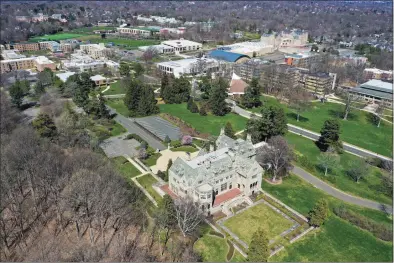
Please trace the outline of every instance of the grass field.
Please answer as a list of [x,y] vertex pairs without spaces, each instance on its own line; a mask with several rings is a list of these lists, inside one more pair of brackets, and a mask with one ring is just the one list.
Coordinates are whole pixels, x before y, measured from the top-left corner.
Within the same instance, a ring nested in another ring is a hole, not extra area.
[[[309,234],[299,241],[286,247],[283,251],[271,258],[270,261],[291,261],[295,262],[308,261],[329,261],[333,262],[340,261],[350,262],[365,261],[392,261],[392,243],[380,241],[367,231],[362,230],[332,215],[317,232]],[[378,223],[382,223],[392,227],[392,219],[388,218],[383,212],[348,204],[341,201],[330,196],[294,175],[290,175],[279,185],[271,185],[264,182],[262,188],[294,209],[305,215],[305,217],[319,199],[326,199],[329,203],[330,209],[338,206],[343,205],[348,209],[360,214],[373,220]]]
[[310,166],[300,162],[297,162],[297,164],[312,173],[312,174],[333,185],[337,188],[350,194],[377,201],[392,204],[392,199],[380,191],[381,181],[382,174],[386,172],[371,166],[371,172],[367,177],[363,178],[357,183],[345,173],[352,162],[361,158],[346,152],[340,155],[340,162],[334,171],[334,175],[331,173],[325,176],[323,171],[317,167],[320,151],[313,141],[292,133],[287,133],[286,137],[290,145],[293,146],[294,150],[306,157],[311,164]]
[[84,35],[73,33],[58,33],[56,34],[40,36],[37,36],[29,39],[30,42],[36,42],[50,40],[55,40],[53,41],[61,40],[77,38],[82,36]]
[[256,230],[260,227],[264,229],[267,233],[269,240],[273,239],[284,231],[290,228],[293,224],[291,221],[285,218],[281,215],[265,204],[261,203],[246,210],[236,215],[225,221],[224,220],[224,225],[227,227],[242,240],[248,244],[250,244],[253,235]]
[[87,27],[79,28],[71,30],[71,32],[76,33],[87,33],[92,32],[98,30],[112,30],[116,29],[116,27],[106,26],[95,26],[93,27]]
[[198,149],[192,146],[189,146],[185,145],[187,146],[183,146],[175,148],[171,148],[171,151],[175,151],[173,152],[180,151],[188,152],[190,153],[198,151]]
[[229,248],[225,239],[223,238],[218,237],[206,234],[195,242],[194,247],[194,248],[197,252],[201,253],[203,261],[206,262],[226,262],[226,258],[227,252]]
[[147,39],[139,40],[129,39],[109,38],[102,39],[100,35],[94,34],[88,34],[86,35],[82,35],[76,38],[79,40],[84,41],[89,41],[92,43],[108,43],[112,42],[115,45],[117,45],[126,49],[134,49],[139,47],[140,46],[146,46],[151,45],[158,44],[161,42],[157,40]]
[[147,174],[136,179],[141,184],[141,186],[145,188],[149,194],[153,197],[155,201],[159,201],[161,198],[161,196],[153,189],[152,184],[156,183],[157,181],[151,174]]
[[112,95],[121,94],[125,94],[126,91],[124,90],[120,84],[120,81],[115,82],[110,84],[110,89],[109,89],[102,94],[106,95]]
[[197,113],[191,113],[186,107],[186,103],[181,104],[163,104],[159,105],[161,113],[167,113],[182,119],[193,127],[200,132],[205,133],[209,133],[216,136],[220,134],[220,129],[229,121],[232,125],[235,131],[244,130],[247,120],[247,119],[235,114],[231,113],[224,116],[216,116],[212,115],[202,116]]
[[162,153],[155,153],[153,154],[146,159],[142,159],[141,161],[147,166],[149,167],[152,166],[156,165],[157,159],[160,158],[161,154]]
[[116,157],[111,159],[114,163],[119,172],[123,175],[126,179],[131,181],[130,178],[132,178],[142,173],[132,164],[124,157],[120,156],[121,157]]
[[[276,99],[269,97],[263,97],[262,101],[268,105],[279,105],[285,109],[288,121],[291,124],[299,126],[319,133],[325,120],[332,118],[337,118],[341,124],[341,133],[340,137],[342,141],[361,147],[386,156],[392,156],[392,140],[393,128],[391,124],[382,121],[380,128],[376,127],[369,119],[370,113],[354,109],[353,109],[349,115],[348,120],[342,120],[343,108],[345,106],[334,103],[324,103],[316,102],[312,103],[312,108],[301,114],[299,123],[296,120],[296,115],[292,109],[290,109],[285,105],[279,103]],[[254,112],[260,112],[261,108],[257,108],[250,110]]]
[[377,240],[369,233],[361,230],[347,222],[332,215],[326,222],[317,233],[313,233],[308,235],[301,240],[287,247],[282,251],[269,260],[271,261],[290,262],[307,262],[305,261],[325,262],[329,261],[334,262],[393,262],[392,249],[392,243]]
[[111,136],[116,136],[126,132],[127,131],[123,126],[116,122],[111,128],[112,128],[111,132]]
[[108,99],[106,102],[106,104],[117,111],[117,113],[118,113],[127,117],[129,115],[129,111],[125,105],[124,104],[123,99]]

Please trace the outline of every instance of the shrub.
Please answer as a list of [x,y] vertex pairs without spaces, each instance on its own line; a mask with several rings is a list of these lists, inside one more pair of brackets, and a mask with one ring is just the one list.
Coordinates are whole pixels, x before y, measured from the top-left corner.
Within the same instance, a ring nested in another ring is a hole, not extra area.
[[161,171],[159,170],[157,174],[159,178],[160,178],[165,181],[166,181],[166,176],[167,178],[166,172]]
[[193,102],[190,107],[190,109],[189,107],[190,112],[194,113],[198,113],[199,111],[197,104],[194,102]]
[[192,137],[190,135],[186,135],[182,137],[182,142],[181,140],[182,145],[191,145],[193,141]]
[[175,147],[173,148],[177,148],[183,145],[181,143],[178,139],[177,141],[171,141],[170,146]]
[[346,209],[345,207],[341,206],[333,209],[334,214],[343,219],[350,222],[350,223],[370,232],[376,237],[382,240],[387,241],[391,241],[392,239],[392,229],[383,224],[380,224],[373,221],[361,215],[355,213]]
[[205,107],[201,107],[199,111],[199,114],[202,116],[207,116],[207,113]]
[[171,141],[171,139],[167,136],[169,135],[167,135],[164,140],[164,143],[170,143]]
[[210,234],[221,238],[224,238],[223,234],[220,233],[216,231],[212,230],[208,233]]

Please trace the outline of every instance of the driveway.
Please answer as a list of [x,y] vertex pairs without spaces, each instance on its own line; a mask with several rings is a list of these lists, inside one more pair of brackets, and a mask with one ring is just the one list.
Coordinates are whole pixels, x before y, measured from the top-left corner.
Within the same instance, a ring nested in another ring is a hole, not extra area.
[[138,154],[138,150],[136,150],[136,147],[141,146],[139,142],[133,139],[131,140],[125,140],[123,139],[127,136],[126,134],[121,136],[112,137],[104,141],[100,144],[100,146],[103,150],[107,156],[108,158],[112,158],[120,156],[125,156],[133,157],[137,155]]
[[[135,124],[133,120],[122,115],[117,113],[116,117],[114,119],[126,129],[129,133],[136,134],[138,135],[148,143],[152,148],[161,150],[165,150],[166,148],[161,142],[161,141],[155,138],[151,135]],[[107,106],[110,110],[111,114],[116,113],[116,110],[108,106]]]
[[365,199],[353,196],[343,192],[335,188],[321,180],[299,167],[295,166],[292,171],[292,172],[306,181],[310,183],[315,187],[322,190],[328,194],[345,202],[357,205],[363,207],[369,208],[382,211],[383,205],[389,213],[393,214],[393,209],[391,206],[380,203]]
[[192,159],[198,155],[198,151],[196,152],[190,153],[190,159],[186,152],[178,151],[180,152],[174,152],[168,149],[167,150],[161,151],[161,155],[158,159],[155,166],[150,167],[153,173],[157,174],[158,171],[165,171],[167,170],[167,166],[170,159],[174,162],[178,157],[188,161],[189,160]]

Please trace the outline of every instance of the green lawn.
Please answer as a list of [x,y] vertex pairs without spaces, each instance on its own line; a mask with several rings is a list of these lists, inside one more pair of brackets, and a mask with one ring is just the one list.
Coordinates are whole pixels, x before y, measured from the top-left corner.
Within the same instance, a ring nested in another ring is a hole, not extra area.
[[323,171],[317,167],[318,163],[318,158],[320,151],[313,141],[289,132],[286,137],[290,145],[293,146],[294,150],[308,159],[311,164],[310,167],[300,162],[296,162],[298,165],[312,173],[312,174],[333,185],[337,188],[348,193],[368,199],[391,204],[392,200],[391,198],[380,191],[382,173],[386,173],[378,168],[371,166],[371,172],[367,177],[363,178],[357,183],[345,173],[352,161],[361,158],[346,152],[340,155],[340,163],[336,168],[333,176],[332,173],[325,177]]
[[220,129],[229,121],[232,125],[235,131],[244,130],[247,120],[247,119],[235,114],[231,113],[224,116],[216,116],[212,115],[202,116],[197,113],[191,113],[186,107],[186,103],[181,104],[160,104],[160,112],[167,113],[182,119],[193,127],[197,130],[202,133],[209,133],[216,136],[220,135]]
[[235,248],[234,253],[233,257],[232,257],[230,262],[246,262],[246,260]]
[[192,146],[180,146],[182,147],[173,148],[170,150],[175,152],[178,151],[182,151],[191,153],[194,152],[198,151],[198,149]]
[[145,188],[150,195],[155,199],[153,200],[159,201],[161,198],[161,196],[153,189],[152,184],[156,183],[157,181],[151,174],[147,174],[136,179],[141,184],[141,186]]
[[126,132],[127,130],[120,124],[116,122],[111,128],[112,128],[111,132],[111,136],[117,136]]
[[306,236],[301,240],[289,246],[270,259],[270,261],[289,262],[308,262],[306,261],[325,262],[329,261],[334,262],[393,262],[392,249],[392,242],[386,242],[380,241],[375,238],[369,233],[361,230],[347,222],[332,215],[326,222],[317,233],[313,233]]
[[142,40],[126,39],[112,38],[108,38],[102,39],[100,35],[94,34],[95,35],[90,34],[92,35],[81,35],[78,39],[82,41],[86,41],[88,40],[92,43],[108,43],[112,42],[114,45],[118,45],[126,49],[133,49],[137,48],[141,46],[146,46],[158,44],[161,42],[157,40],[144,39]]
[[144,164],[148,166],[148,167],[156,165],[157,160],[161,155],[161,153],[155,153],[153,154],[148,158],[144,160],[144,159],[141,160]]
[[[386,122],[382,122],[379,128],[372,124],[369,119],[370,113],[354,109],[350,113],[347,121],[341,119],[344,106],[336,103],[324,103],[316,102],[312,103],[312,108],[301,114],[299,123],[296,120],[296,115],[292,109],[290,109],[285,105],[279,103],[276,99],[264,96],[261,100],[268,105],[281,105],[285,110],[289,124],[296,125],[319,133],[325,120],[332,118],[336,118],[340,120],[342,133],[341,134],[341,140],[386,156],[392,156],[392,139],[393,129],[392,125]],[[254,112],[260,112],[261,108],[257,108],[250,110]]]
[[131,163],[124,157],[122,156],[119,157],[116,157],[111,159],[114,163],[119,172],[128,180],[142,173]]
[[195,244],[194,243],[194,248],[197,252],[201,253],[203,261],[206,262],[226,262],[226,258],[227,252],[229,248],[227,244],[226,239],[206,234],[204,236],[197,240]]
[[[329,261],[333,262],[340,261],[373,261],[377,262],[382,261],[392,261],[392,243],[380,241],[367,231],[362,230],[335,216],[331,215],[324,225],[317,231],[307,235],[299,241],[286,247],[283,251],[271,258],[270,261],[296,262],[309,261]],[[383,223],[391,227],[393,221],[382,212],[345,203],[328,195],[294,175],[291,175],[283,180],[282,184],[278,185],[272,185],[263,182],[263,189],[279,199],[286,204],[305,215],[312,209],[318,199],[328,199],[330,209],[338,206],[343,205],[348,209],[360,214],[373,220],[378,223]]]
[[106,102],[106,104],[117,111],[117,113],[118,113],[127,117],[128,115],[129,117],[129,111],[125,105],[123,99],[108,99]]
[[118,81],[110,84],[110,88],[103,93],[105,95],[112,95],[121,94],[125,94],[126,91],[124,89],[120,84],[120,81]]
[[105,26],[95,26],[93,27],[86,27],[73,29],[71,32],[80,33],[78,32],[87,33],[92,32],[98,30],[115,30],[116,28],[117,27]]
[[82,36],[81,34],[69,33],[58,33],[56,34],[40,36],[33,37],[28,40],[31,42],[35,42],[51,40],[61,40],[77,38]]
[[314,187],[309,183],[301,179],[295,175],[292,174],[284,179],[280,185],[272,185],[263,181],[262,188],[266,191],[297,211],[306,216],[308,215],[308,213],[314,206],[319,199],[326,199],[329,203],[330,209],[343,205],[348,209],[367,217],[379,223],[383,223],[387,225],[392,225],[392,219],[388,218],[383,212],[357,206],[345,203],[338,199],[337,199]]
[[269,240],[273,239],[284,231],[290,228],[293,224],[292,222],[285,218],[281,215],[265,204],[261,203],[242,212],[232,217],[224,222],[224,225],[227,227],[243,241],[248,244],[251,242],[252,236],[257,229],[261,227],[266,230]]

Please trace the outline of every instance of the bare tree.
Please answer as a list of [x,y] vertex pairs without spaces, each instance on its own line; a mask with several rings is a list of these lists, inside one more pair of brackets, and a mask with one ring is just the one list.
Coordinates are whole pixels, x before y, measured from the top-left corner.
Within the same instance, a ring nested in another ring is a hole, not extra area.
[[268,140],[268,144],[260,148],[257,153],[256,159],[260,165],[269,167],[267,168],[272,171],[273,175],[272,181],[275,182],[278,176],[284,176],[292,167],[291,162],[293,159],[293,151],[289,146],[286,140],[281,136],[274,136]]
[[195,202],[191,198],[185,197],[187,198],[179,198],[175,200],[175,209],[178,226],[184,237],[193,233],[197,230],[200,224],[203,220],[203,215],[201,211]]
[[297,123],[299,120],[300,114],[306,110],[311,107],[310,98],[311,100],[311,98],[308,92],[299,86],[296,87],[289,92],[288,93],[289,107],[293,108],[296,112],[297,116]]
[[360,98],[356,95],[353,94],[346,90],[347,91],[343,91],[340,95],[341,97],[344,101],[345,106],[344,111],[343,119],[347,121],[348,115],[350,113],[351,109],[356,102],[360,100]]

